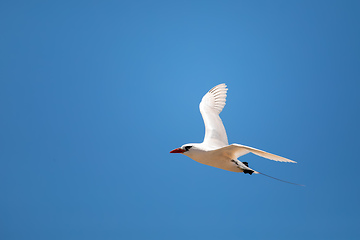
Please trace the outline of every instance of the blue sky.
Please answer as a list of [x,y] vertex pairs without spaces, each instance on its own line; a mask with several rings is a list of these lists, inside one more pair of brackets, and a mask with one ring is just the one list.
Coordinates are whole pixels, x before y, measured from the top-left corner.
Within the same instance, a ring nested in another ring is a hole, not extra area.
[[[359,239],[359,148],[360,5],[358,1],[193,1],[1,1],[0,6],[0,127],[0,238],[5,240],[16,239],[208,239]],[[203,95],[214,86],[224,82],[229,86],[227,103],[221,115],[228,133],[229,142],[248,145],[295,160],[298,164],[277,163],[252,155],[242,157],[255,169],[276,177],[307,185],[302,188],[260,176],[238,174],[202,165],[180,154],[169,154],[170,150],[189,142],[202,142],[204,129],[198,105]]]

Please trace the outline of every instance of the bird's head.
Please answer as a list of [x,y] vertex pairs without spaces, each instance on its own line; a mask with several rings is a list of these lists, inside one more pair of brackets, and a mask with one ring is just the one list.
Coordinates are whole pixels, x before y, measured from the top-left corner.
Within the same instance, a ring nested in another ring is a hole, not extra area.
[[170,153],[181,153],[186,155],[187,154],[192,150],[194,149],[194,145],[192,144],[185,144],[179,148],[173,149],[175,150],[170,151]]

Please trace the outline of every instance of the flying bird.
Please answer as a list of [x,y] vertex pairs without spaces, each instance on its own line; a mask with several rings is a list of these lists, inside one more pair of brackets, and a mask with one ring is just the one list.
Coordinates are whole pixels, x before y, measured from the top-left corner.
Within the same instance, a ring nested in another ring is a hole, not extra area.
[[272,160],[282,162],[296,163],[295,161],[279,156],[248,146],[237,144],[233,144],[229,145],[225,128],[219,115],[225,106],[228,87],[224,83],[216,86],[206,93],[202,99],[199,106],[200,110],[205,126],[205,136],[202,143],[191,143],[185,144],[179,148],[174,149],[169,153],[181,153],[200,163],[233,172],[242,172],[246,174],[261,174],[274,179],[285,182],[297,185],[301,185],[275,178],[250,168],[247,162],[241,162],[238,158],[246,154],[251,153]]

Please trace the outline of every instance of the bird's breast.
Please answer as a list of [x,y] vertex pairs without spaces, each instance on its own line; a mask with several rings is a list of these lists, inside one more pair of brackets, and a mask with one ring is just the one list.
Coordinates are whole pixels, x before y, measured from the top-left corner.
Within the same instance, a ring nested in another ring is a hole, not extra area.
[[242,170],[238,168],[238,166],[231,161],[232,159],[226,156],[217,153],[213,151],[205,151],[201,152],[197,152],[192,154],[190,154],[187,156],[200,163],[210,166],[234,172],[241,172]]

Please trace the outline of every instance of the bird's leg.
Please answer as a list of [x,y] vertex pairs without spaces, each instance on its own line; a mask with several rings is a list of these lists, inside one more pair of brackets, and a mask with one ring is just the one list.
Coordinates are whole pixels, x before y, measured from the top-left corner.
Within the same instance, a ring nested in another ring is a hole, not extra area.
[[244,171],[243,169],[244,174],[248,174],[253,175],[251,174],[255,171],[251,170],[244,169]]
[[[243,170],[244,174],[248,174],[253,175],[251,174],[255,171],[249,169],[245,169],[241,167],[237,161],[233,160],[230,160],[233,162],[241,169]],[[247,167],[248,167],[248,162],[241,162]]]

